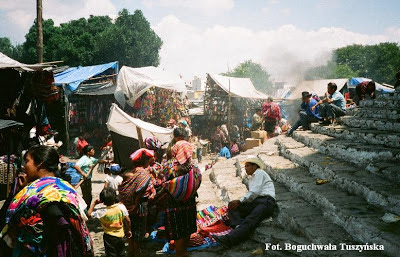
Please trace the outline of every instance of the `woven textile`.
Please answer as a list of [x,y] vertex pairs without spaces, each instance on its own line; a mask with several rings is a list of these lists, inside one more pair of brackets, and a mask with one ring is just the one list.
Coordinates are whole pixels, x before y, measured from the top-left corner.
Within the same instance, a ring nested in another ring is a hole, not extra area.
[[172,155],[180,164],[184,164],[185,163],[189,160],[191,159],[193,152],[193,146],[189,142],[183,140],[176,142],[176,143],[172,148]]
[[170,180],[163,183],[163,187],[168,191],[173,198],[179,201],[186,201],[192,198],[196,195],[197,190],[200,186],[201,182],[201,172],[197,166],[193,166],[191,170],[187,174],[180,176]]

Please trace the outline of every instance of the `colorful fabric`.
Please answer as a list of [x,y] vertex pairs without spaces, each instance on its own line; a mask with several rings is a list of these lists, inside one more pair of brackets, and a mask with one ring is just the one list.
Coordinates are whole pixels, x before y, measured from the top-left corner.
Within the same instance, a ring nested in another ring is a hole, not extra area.
[[166,189],[173,198],[179,201],[186,201],[196,196],[197,190],[200,186],[201,182],[201,173],[200,169],[196,166],[192,166],[192,168],[187,174],[177,177],[165,182],[163,185],[164,189]]
[[125,180],[121,184],[118,188],[119,192],[119,199],[127,208],[130,214],[133,211],[135,203],[135,199],[138,193],[146,188],[145,196],[147,196],[152,199],[156,193],[154,187],[151,183],[151,178],[150,174],[147,170],[142,167],[137,167],[134,172],[132,176]]
[[[49,204],[55,202],[62,203],[67,207],[63,211],[64,217],[71,225],[70,227],[80,236],[76,236],[75,240],[82,240],[81,256],[92,255],[93,251],[92,243],[87,226],[83,219],[84,215],[79,207],[80,197],[69,183],[59,178],[53,177],[45,177],[36,180],[17,193],[11,202],[7,211],[6,218],[6,225],[0,234],[0,238],[9,237],[14,245],[13,252],[21,256],[46,256],[47,247],[45,237],[47,236],[46,229],[57,229],[55,228],[46,228],[46,220],[42,220],[42,215],[45,209]],[[65,212],[69,212],[68,216]]]
[[188,142],[184,140],[183,140],[176,142],[176,143],[172,148],[172,155],[180,164],[184,164],[185,163],[189,160],[191,159],[193,152],[193,146]]
[[144,148],[140,148],[130,155],[130,159],[133,161],[139,161],[143,154],[144,154],[149,157],[154,157],[154,152],[153,150],[149,150]]
[[123,221],[125,217],[129,215],[127,210],[125,206],[121,203],[117,203],[108,207],[94,211],[91,216],[100,220],[104,233],[117,237],[124,237]]
[[161,143],[157,138],[153,137],[147,137],[145,140],[145,145],[147,149],[157,151],[159,149],[161,149]]

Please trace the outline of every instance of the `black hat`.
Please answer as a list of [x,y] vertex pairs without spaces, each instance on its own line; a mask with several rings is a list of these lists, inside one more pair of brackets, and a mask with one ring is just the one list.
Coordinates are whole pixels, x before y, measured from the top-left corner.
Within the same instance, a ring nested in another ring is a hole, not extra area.
[[302,98],[309,97],[311,97],[313,95],[311,94],[307,91],[303,91],[302,94]]

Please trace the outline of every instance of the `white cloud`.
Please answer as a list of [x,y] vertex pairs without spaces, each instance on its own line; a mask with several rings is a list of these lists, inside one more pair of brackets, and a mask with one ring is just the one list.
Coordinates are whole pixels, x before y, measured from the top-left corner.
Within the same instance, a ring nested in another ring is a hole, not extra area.
[[228,27],[218,25],[204,29],[186,24],[173,15],[169,15],[161,20],[154,28],[156,32],[162,39],[164,43],[160,53],[161,59],[161,67],[182,75],[187,79],[195,75],[205,76],[206,73],[217,73],[226,72],[228,66],[232,69],[242,61],[251,59],[262,64],[275,78],[284,79],[295,82],[305,69],[312,66],[325,64],[330,57],[330,53],[333,49],[352,44],[373,44],[390,40],[396,33],[400,33],[400,29],[396,28],[391,29],[392,36],[384,35],[369,35],[352,32],[341,28],[327,27],[309,31],[300,29],[293,25],[285,25],[273,30],[264,30],[256,31],[242,27]]
[[234,0],[217,0],[219,1],[211,0],[142,0],[142,2],[145,6],[149,8],[156,7],[175,7],[201,11],[202,14],[213,16],[211,15],[216,15],[226,11],[231,10],[234,6]]

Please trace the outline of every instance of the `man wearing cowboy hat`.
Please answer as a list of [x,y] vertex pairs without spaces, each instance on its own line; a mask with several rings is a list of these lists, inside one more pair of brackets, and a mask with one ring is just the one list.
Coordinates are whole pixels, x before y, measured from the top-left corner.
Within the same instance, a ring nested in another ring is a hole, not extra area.
[[223,236],[213,236],[214,239],[226,248],[236,245],[245,240],[249,237],[251,232],[256,229],[260,222],[273,214],[275,207],[275,190],[273,182],[267,173],[263,170],[264,164],[258,157],[250,155],[244,160],[245,166],[245,171],[250,177],[248,184],[249,191],[239,200],[234,200],[229,203],[228,208],[229,206],[228,214],[230,222],[230,226],[235,229],[227,235]]
[[310,125],[311,123],[320,121],[322,119],[319,115],[319,109],[318,107],[313,109],[312,107],[316,105],[317,101],[313,98],[312,99],[312,94],[306,91],[302,92],[302,100],[301,109],[299,112],[299,119],[287,133],[288,136],[291,136],[294,130],[295,131],[301,125],[304,130],[308,130],[310,129]]

